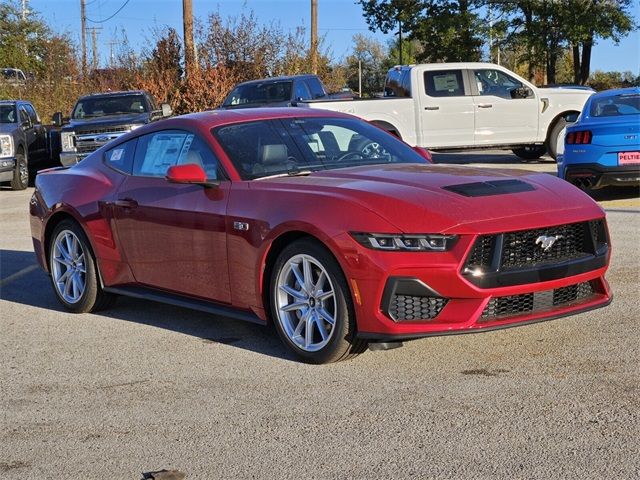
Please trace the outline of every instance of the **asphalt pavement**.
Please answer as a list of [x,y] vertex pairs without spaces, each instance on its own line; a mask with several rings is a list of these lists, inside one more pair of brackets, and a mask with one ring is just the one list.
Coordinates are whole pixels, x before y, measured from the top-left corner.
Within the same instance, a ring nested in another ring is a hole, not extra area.
[[[409,478],[640,479],[640,334],[638,329],[640,280],[640,200],[635,189],[601,193],[612,236],[613,260],[607,277],[616,296],[610,307],[563,319],[500,331],[417,340],[387,352],[368,352],[351,361],[323,366],[302,365],[289,355],[272,330],[242,322],[136,299],[122,299],[114,309],[96,314],[75,315],[62,311],[46,275],[35,266],[27,213],[32,188],[24,192],[0,191],[0,479],[142,479],[145,472],[176,468],[190,479],[256,478],[275,479]],[[553,170],[552,161],[528,164],[480,156],[472,163]],[[469,163],[464,158],[443,159],[451,163]]]

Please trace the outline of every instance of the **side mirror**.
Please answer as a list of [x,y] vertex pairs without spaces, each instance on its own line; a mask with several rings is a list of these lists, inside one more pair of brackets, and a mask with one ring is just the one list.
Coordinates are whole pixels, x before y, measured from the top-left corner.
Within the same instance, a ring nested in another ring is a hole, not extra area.
[[172,109],[169,104],[165,104],[167,103],[161,105],[162,115],[163,118],[169,117],[173,114]]
[[201,166],[196,164],[184,164],[182,165],[177,165],[169,167],[166,174],[166,178],[170,183],[191,184],[199,184],[207,186],[213,186],[217,183],[207,181],[207,175]]
[[521,86],[523,87],[515,88],[510,91],[511,98],[514,99],[524,99],[531,98],[535,95],[534,94],[530,87],[525,86]]
[[434,163],[433,160],[431,152],[427,149],[422,147],[416,146],[415,146],[411,148],[422,157],[430,163]]
[[62,126],[63,120],[62,114],[61,112],[57,112],[53,114],[52,118],[52,122],[54,126]]
[[21,125],[24,130],[26,130],[32,127],[32,126],[31,122],[29,118],[27,118],[23,120]]

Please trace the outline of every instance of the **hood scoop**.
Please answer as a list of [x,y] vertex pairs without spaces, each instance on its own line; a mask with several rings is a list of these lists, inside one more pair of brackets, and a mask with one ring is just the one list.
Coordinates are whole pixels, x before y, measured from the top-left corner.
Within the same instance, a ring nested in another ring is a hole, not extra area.
[[481,182],[468,183],[452,185],[442,187],[443,189],[468,197],[476,197],[511,194],[537,190],[534,186],[521,180],[511,179],[509,180],[500,180]]

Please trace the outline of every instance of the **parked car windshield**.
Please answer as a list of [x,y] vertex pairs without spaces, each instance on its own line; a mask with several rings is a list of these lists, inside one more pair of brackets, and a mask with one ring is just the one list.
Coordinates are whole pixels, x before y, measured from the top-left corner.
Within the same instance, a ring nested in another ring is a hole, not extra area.
[[222,104],[224,106],[246,106],[254,104],[265,104],[279,102],[287,102],[291,99],[292,85],[293,81],[280,81],[276,82],[251,83],[237,86],[227,97]]
[[248,180],[274,176],[303,175],[316,171],[358,166],[393,163],[427,163],[425,159],[408,146],[391,135],[365,122],[356,119],[342,118],[285,118],[274,120],[261,120],[219,127],[213,131],[215,136],[244,180]]
[[0,105],[0,123],[16,123],[17,119],[16,111],[14,105]]
[[135,113],[140,114],[148,111],[143,94],[133,94],[131,95],[122,95],[90,97],[79,100],[74,109],[72,115],[72,119],[82,119],[114,115],[131,114]]
[[590,111],[590,116],[595,117],[608,117],[613,116],[636,115],[640,114],[640,94],[635,93],[633,94],[623,94],[602,98],[592,100]]

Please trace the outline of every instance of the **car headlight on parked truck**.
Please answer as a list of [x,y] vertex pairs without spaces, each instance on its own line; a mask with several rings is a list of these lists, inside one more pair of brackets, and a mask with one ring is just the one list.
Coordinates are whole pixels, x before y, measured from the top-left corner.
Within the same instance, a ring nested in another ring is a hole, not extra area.
[[72,152],[76,151],[74,143],[74,138],[75,132],[61,132],[61,147],[63,152]]
[[14,149],[12,136],[8,135],[0,135],[0,157],[4,158],[7,157],[14,157]]

